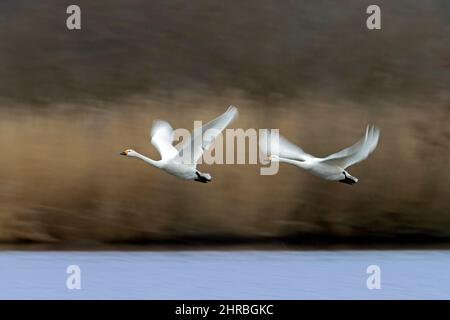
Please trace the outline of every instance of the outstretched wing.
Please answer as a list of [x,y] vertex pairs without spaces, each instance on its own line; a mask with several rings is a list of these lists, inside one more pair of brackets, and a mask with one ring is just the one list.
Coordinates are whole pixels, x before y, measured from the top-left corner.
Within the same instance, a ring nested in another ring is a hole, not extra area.
[[209,149],[214,142],[216,137],[232,122],[238,117],[238,111],[236,107],[230,106],[225,113],[201,127],[195,129],[193,133],[190,141],[183,145],[179,152],[179,156],[183,161],[191,164],[195,164],[200,159],[204,152]]
[[151,142],[156,148],[159,152],[162,160],[170,159],[174,157],[178,154],[178,150],[172,145],[173,139],[173,130],[169,123],[165,121],[161,120],[155,120],[152,127],[151,132]]
[[375,149],[378,143],[380,132],[380,130],[374,126],[367,126],[365,137],[352,146],[342,150],[327,157],[321,160],[321,162],[337,166],[344,169],[367,158]]
[[259,144],[260,150],[265,156],[276,155],[280,157],[290,159],[304,161],[315,157],[305,152],[299,147],[295,145],[282,136],[271,133],[268,134],[268,130],[264,130],[261,132]]

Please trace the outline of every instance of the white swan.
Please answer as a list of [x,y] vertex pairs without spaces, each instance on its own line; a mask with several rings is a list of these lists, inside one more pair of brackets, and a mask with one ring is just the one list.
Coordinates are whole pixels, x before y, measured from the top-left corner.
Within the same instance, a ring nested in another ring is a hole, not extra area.
[[211,181],[211,175],[207,173],[202,173],[196,169],[197,162],[202,156],[204,152],[210,148],[213,143],[215,138],[237,117],[238,111],[236,107],[230,106],[227,111],[220,116],[201,127],[195,129],[189,142],[183,144],[179,151],[172,145],[173,141],[173,130],[168,122],[161,120],[156,120],[152,126],[151,135],[151,142],[160,153],[161,160],[153,160],[131,149],[128,149],[120,153],[120,155],[139,158],[153,166],[159,168],[168,173],[182,179],[200,181],[198,182],[206,183]]
[[299,147],[293,144],[281,136],[279,136],[279,142],[277,146],[276,139],[272,139],[265,133],[261,134],[260,149],[265,155],[270,155],[268,160],[288,163],[304,169],[319,177],[332,181],[337,181],[352,185],[359,181],[344,169],[367,158],[369,154],[373,152],[377,145],[379,138],[380,130],[373,126],[371,127],[367,126],[365,137],[352,146],[324,158],[318,158],[306,153]]

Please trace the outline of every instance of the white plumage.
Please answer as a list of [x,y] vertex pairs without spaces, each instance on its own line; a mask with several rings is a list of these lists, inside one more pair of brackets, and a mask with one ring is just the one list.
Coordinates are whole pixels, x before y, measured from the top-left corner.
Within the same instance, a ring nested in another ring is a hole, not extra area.
[[211,176],[207,173],[202,173],[196,169],[197,161],[202,157],[203,153],[211,147],[215,139],[238,115],[238,111],[236,107],[230,106],[227,111],[220,116],[201,127],[195,129],[191,136],[191,140],[186,143],[185,142],[179,151],[172,145],[174,135],[173,130],[168,122],[161,120],[154,121],[151,132],[151,142],[160,154],[162,160],[153,160],[131,149],[127,149],[119,154],[138,158],[177,177],[182,179],[193,180],[206,183],[212,180]]
[[271,136],[263,134],[260,141],[260,149],[263,154],[268,155],[270,160],[288,163],[304,169],[319,177],[332,181],[337,181],[349,184],[357,183],[358,179],[349,174],[345,169],[354,164],[362,161],[368,157],[375,149],[379,140],[380,130],[373,126],[368,126],[364,137],[354,145],[324,158],[317,158],[305,152],[299,147],[293,144],[280,135],[279,141]]

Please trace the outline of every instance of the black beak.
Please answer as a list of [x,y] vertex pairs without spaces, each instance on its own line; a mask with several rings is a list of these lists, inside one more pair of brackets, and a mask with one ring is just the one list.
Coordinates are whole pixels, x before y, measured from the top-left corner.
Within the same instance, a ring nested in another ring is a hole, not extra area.
[[128,154],[124,151],[119,153],[121,154],[119,155],[123,155],[125,156]]

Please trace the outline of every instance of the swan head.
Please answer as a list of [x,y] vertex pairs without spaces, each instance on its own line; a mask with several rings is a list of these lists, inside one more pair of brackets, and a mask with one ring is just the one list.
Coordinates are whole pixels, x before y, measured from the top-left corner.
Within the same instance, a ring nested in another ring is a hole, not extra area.
[[135,151],[132,149],[127,149],[125,150],[121,152],[120,151],[120,155],[127,156],[134,156],[136,155],[136,151]]

